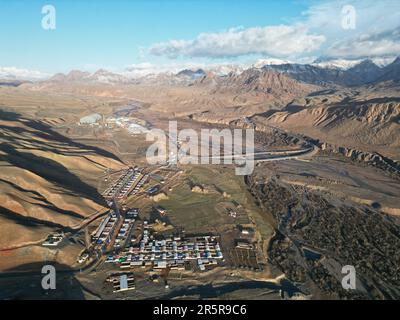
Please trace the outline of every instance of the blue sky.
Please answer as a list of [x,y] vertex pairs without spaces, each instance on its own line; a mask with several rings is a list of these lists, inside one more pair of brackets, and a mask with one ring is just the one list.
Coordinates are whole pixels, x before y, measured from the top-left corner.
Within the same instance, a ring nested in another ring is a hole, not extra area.
[[[351,47],[355,40],[367,36],[385,46],[382,50],[377,50],[376,55],[392,55],[398,48],[398,30],[400,18],[394,10],[400,11],[399,0],[386,0],[380,5],[370,0],[356,1],[318,1],[296,0],[262,1],[216,0],[192,0],[80,1],[1,0],[0,5],[0,38],[2,50],[0,50],[0,67],[13,67],[50,73],[67,71],[73,69],[84,69],[92,71],[101,67],[116,70],[124,69],[127,65],[148,64],[162,64],[186,62],[234,62],[263,57],[298,59],[313,58],[327,53],[342,57],[348,55],[354,58],[363,56],[372,51],[367,47],[364,51]],[[353,3],[361,14],[357,30],[344,32],[338,27],[342,6],[347,3]],[[56,30],[44,30],[41,26],[42,15],[41,10],[46,3],[56,7]],[[372,29],[369,17],[373,13],[391,15],[379,20]],[[382,34],[392,42],[389,46],[381,41]]]
[[[285,23],[287,19],[294,18],[306,7],[298,2],[288,1],[221,1],[217,0],[199,1],[191,0],[160,1],[52,1],[48,2],[40,1],[3,0],[1,3],[0,20],[3,26],[0,30],[1,47],[8,49],[0,51],[0,60],[2,64],[37,69],[50,72],[88,66],[112,66],[116,68],[143,61],[143,57],[140,57],[140,48],[149,46],[153,43],[175,38],[190,39],[202,32],[212,32],[226,29],[233,26],[251,27],[261,25]],[[41,26],[41,7],[46,4],[53,4],[56,9],[56,30],[44,30]]]

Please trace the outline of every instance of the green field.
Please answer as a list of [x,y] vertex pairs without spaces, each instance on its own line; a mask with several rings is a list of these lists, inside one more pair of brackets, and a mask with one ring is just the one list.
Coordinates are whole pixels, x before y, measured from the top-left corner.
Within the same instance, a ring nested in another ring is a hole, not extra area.
[[[249,203],[248,192],[241,176],[236,176],[233,167],[225,168],[221,166],[206,166],[194,166],[186,171],[187,177],[187,183],[183,183],[168,194],[169,199],[161,201],[160,205],[167,209],[170,222],[176,226],[181,226],[188,232],[220,232],[230,229],[235,228],[238,221],[231,218],[220,204],[232,202],[242,205],[250,215],[253,210],[258,210],[254,203]],[[200,185],[207,189],[208,193],[204,194],[191,191],[190,185]],[[263,225],[269,235],[271,229],[264,221]]]

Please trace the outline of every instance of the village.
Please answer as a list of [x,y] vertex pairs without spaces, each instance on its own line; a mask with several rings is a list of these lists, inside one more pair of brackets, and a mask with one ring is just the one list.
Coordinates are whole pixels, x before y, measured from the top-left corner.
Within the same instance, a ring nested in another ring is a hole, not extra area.
[[[156,219],[150,219],[148,215],[142,214],[140,207],[133,207],[128,205],[128,199],[135,200],[142,197],[150,201],[162,193],[167,188],[169,174],[164,176],[138,167],[130,167],[119,172],[109,174],[104,180],[103,196],[109,206],[108,210],[88,236],[89,242],[76,260],[81,270],[94,263],[98,268],[106,270],[108,275],[105,284],[112,287],[113,293],[135,289],[135,278],[140,277],[157,277],[164,276],[174,271],[192,274],[209,271],[221,267],[232,265],[246,265],[245,259],[238,256],[249,257],[254,256],[254,244],[244,239],[236,239],[230,244],[231,248],[223,248],[220,234],[211,233],[186,233],[182,227],[177,226],[160,229],[160,220]],[[63,234],[53,234],[42,245],[56,247],[63,239]],[[153,205],[153,209],[161,220],[168,212],[161,205]],[[227,208],[226,215],[235,220],[240,213],[235,209]],[[238,232],[242,238],[248,238],[252,230],[242,227]],[[166,289],[169,285],[165,277]],[[232,257],[233,252],[237,258]]]

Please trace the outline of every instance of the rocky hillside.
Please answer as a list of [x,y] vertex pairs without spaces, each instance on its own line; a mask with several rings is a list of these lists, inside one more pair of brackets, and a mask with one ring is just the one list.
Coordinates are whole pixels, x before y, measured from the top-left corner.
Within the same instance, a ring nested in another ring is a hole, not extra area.
[[283,74],[274,71],[252,68],[246,70],[239,74],[231,73],[224,77],[219,77],[214,74],[205,75],[197,84],[200,85],[204,85],[217,92],[233,92],[237,94],[250,93],[265,94],[267,99],[268,97],[277,99],[279,98],[283,101],[289,101],[295,97],[301,96],[317,90],[320,88],[316,86],[303,84]]
[[400,97],[393,91],[376,91],[372,92],[366,89],[355,91],[327,91],[314,94],[304,98],[294,100],[283,109],[267,112],[262,115],[254,117],[254,120],[288,130],[302,133],[311,137],[330,144],[372,152],[376,152],[394,159],[400,159]]

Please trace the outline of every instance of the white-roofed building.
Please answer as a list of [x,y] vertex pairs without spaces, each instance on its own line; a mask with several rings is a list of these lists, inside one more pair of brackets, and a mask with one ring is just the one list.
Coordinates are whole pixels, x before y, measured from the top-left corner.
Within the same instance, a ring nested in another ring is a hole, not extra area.
[[80,125],[81,124],[94,124],[102,120],[102,115],[101,115],[97,113],[94,113],[87,116],[83,117],[79,120]]

